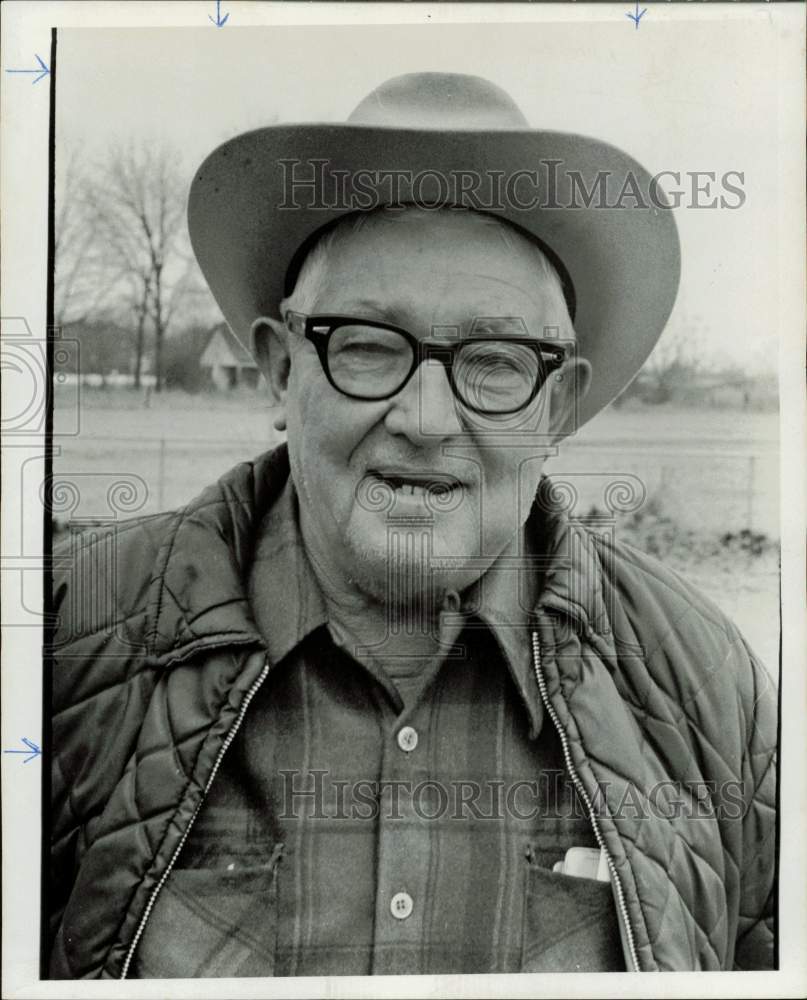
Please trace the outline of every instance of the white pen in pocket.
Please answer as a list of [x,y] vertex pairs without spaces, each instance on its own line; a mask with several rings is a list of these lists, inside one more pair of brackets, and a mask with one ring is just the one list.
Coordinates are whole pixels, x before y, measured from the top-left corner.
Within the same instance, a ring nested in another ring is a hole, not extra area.
[[597,848],[573,847],[567,850],[563,860],[555,863],[552,870],[557,873],[607,882],[610,881],[610,874],[605,851]]

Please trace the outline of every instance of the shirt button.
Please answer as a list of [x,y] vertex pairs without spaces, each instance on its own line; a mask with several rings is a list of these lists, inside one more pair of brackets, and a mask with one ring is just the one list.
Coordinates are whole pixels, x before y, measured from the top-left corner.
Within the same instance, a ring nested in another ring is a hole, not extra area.
[[397,919],[404,920],[412,913],[413,907],[413,901],[411,896],[405,892],[400,892],[393,895],[390,905],[391,914]]
[[400,749],[406,752],[410,752],[414,750],[418,743],[418,733],[412,726],[404,726],[398,731],[397,740]]

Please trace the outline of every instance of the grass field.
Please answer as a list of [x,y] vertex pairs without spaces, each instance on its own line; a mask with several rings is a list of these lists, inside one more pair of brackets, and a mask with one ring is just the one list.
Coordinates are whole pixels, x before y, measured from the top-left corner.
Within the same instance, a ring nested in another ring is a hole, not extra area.
[[[775,544],[778,534],[778,415],[774,413],[644,408],[606,411],[567,442],[559,455],[547,463],[546,472],[572,486],[578,498],[573,514],[584,514],[594,507],[605,511],[608,486],[620,480],[627,482],[647,510],[660,507],[670,522],[653,542],[667,562],[686,574],[738,622],[754,648],[772,668],[778,657],[778,567]],[[143,392],[81,388],[80,402],[67,390],[57,391],[54,424],[56,497],[65,503],[53,505],[56,518],[107,519],[173,508],[187,501],[238,461],[255,456],[281,439],[271,427],[272,414],[260,393],[191,395],[172,392],[152,396],[145,407]],[[749,529],[766,539],[763,553],[756,555],[717,543],[722,534]]]

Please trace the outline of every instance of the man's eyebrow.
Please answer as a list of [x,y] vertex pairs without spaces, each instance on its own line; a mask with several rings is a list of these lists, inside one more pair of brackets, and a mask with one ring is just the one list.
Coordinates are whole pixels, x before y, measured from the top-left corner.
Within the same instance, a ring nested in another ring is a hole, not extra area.
[[355,314],[357,318],[361,317],[362,313],[366,311],[377,314],[387,319],[392,319],[394,316],[394,311],[389,304],[385,304],[376,299],[365,297],[348,300],[347,306],[340,307],[339,312],[343,315],[350,315]]
[[[515,315],[505,316],[478,316],[471,316],[459,326],[452,324],[447,325],[466,331],[465,336],[481,336],[486,334],[520,336],[530,336],[530,331],[523,317]],[[339,315],[353,317],[357,319],[366,318],[388,322],[394,325],[400,325],[399,312],[393,305],[368,296],[361,296],[354,299],[350,299],[337,310]],[[442,330],[443,324],[438,324]]]
[[484,332],[501,332],[516,333],[528,336],[529,330],[524,318],[517,316],[491,317],[476,317],[470,326],[471,333],[480,334]]

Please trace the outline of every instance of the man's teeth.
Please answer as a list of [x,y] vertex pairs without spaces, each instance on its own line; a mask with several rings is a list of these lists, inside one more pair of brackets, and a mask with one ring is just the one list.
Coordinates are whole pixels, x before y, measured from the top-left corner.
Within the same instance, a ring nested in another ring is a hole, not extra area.
[[393,487],[396,491],[413,495],[422,495],[427,493],[426,487],[410,483],[402,483]]
[[442,481],[436,481],[432,483],[419,483],[393,476],[379,476],[378,478],[397,493],[415,496],[424,496],[431,492],[437,495],[444,495],[459,487],[458,483]]

